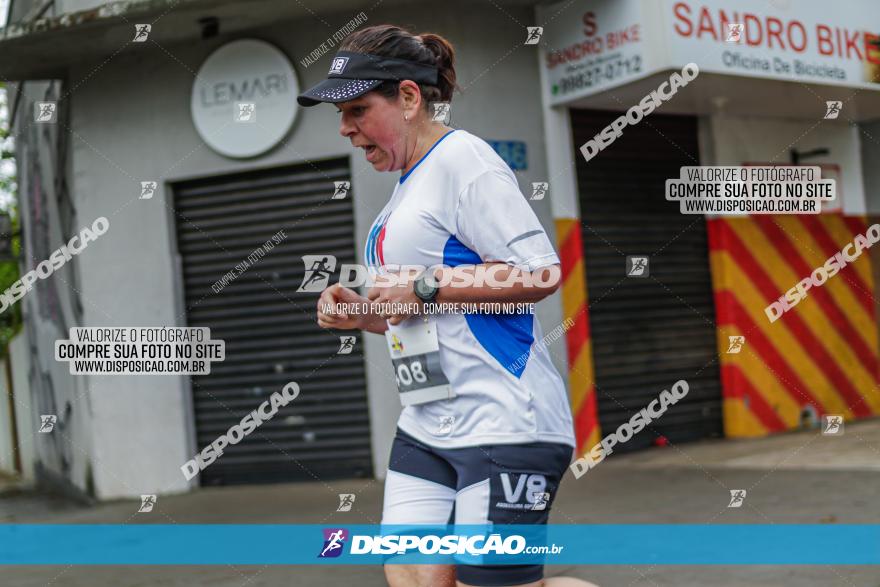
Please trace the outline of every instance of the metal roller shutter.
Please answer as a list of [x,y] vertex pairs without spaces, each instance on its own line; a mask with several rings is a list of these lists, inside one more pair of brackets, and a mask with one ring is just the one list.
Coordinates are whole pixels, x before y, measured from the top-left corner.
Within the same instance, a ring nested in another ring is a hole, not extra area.
[[[325,253],[335,255],[339,263],[355,263],[354,223],[351,197],[332,201],[334,181],[350,179],[347,158],[327,161],[182,182],[174,185],[178,248],[181,258],[188,326],[210,327],[212,337],[226,340],[226,360],[213,365],[210,375],[191,378],[199,449],[211,443],[288,382],[297,381],[301,395],[237,445],[228,447],[222,456],[202,473],[202,484],[254,483],[372,475],[371,445],[364,366],[359,334],[354,353],[338,356],[339,334],[320,329],[315,322],[316,294],[296,293],[305,273],[301,255]],[[216,294],[211,286],[281,229],[287,237]]]
[[[680,166],[699,164],[696,118],[653,114],[638,125],[627,127],[618,139],[588,162],[577,156],[577,172],[596,379],[599,420],[603,435],[613,431],[680,378],[689,381],[690,393],[664,415],[649,427],[619,448],[620,452],[649,446],[659,434],[674,442],[722,435],[722,401],[717,356],[714,306],[704,217],[680,214],[678,204],[664,200],[665,179],[678,177]],[[618,117],[621,113],[570,110],[575,144],[579,147]],[[649,255],[649,278],[626,277],[626,255]]]

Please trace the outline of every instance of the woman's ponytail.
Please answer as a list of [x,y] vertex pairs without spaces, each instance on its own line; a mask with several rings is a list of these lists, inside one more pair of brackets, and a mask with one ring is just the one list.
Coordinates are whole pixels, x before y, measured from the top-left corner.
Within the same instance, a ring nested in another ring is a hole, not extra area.
[[435,65],[438,69],[438,88],[440,91],[440,101],[446,102],[451,101],[453,93],[456,87],[456,75],[454,67],[455,61],[455,54],[454,49],[450,43],[443,37],[435,34],[428,33],[419,35],[422,40],[423,45],[428,48],[435,57]]

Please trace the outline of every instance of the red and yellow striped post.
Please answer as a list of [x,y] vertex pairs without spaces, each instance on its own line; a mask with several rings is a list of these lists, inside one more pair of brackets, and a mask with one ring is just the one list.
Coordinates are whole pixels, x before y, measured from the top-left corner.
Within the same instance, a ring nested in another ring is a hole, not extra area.
[[[880,414],[880,394],[878,390],[878,344],[873,301],[874,284],[867,252],[819,287],[810,288],[806,297],[771,324],[764,309],[868,228],[863,218],[825,214],[818,216],[796,215],[709,219],[708,230],[724,403],[725,436],[738,437],[760,436],[801,426],[804,412],[844,415],[846,420]],[[740,353],[728,354],[728,336],[745,335],[745,343]]]
[[580,220],[570,218],[556,218],[556,228],[563,283],[562,289],[563,321],[571,320],[572,325],[566,333],[568,368],[569,393],[579,454],[586,452],[600,440],[600,429],[597,416],[594,373],[589,323],[588,303]]

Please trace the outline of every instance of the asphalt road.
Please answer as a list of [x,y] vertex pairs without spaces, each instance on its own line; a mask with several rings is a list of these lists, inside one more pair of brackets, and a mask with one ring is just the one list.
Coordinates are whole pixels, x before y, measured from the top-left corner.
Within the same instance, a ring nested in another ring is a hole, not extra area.
[[[697,524],[880,523],[880,424],[879,420],[847,425],[845,437],[834,438],[806,432],[750,441],[714,441],[612,457],[578,480],[568,475],[554,505],[553,523],[692,523]],[[367,480],[342,481],[205,489],[185,495],[160,496],[152,514],[136,514],[139,502],[133,499],[85,507],[56,497],[24,492],[7,493],[0,500],[0,523],[283,523],[336,524],[377,523],[381,510],[382,482]],[[68,586],[98,587],[273,586],[381,587],[385,585],[379,566],[289,567],[228,565],[209,567],[70,567],[5,567],[0,570],[0,585],[7,587]],[[564,568],[548,567],[547,575],[564,574],[585,578],[603,587],[734,587],[751,586],[880,587],[880,567],[780,566],[582,566]],[[352,512],[336,512],[339,492],[357,494]],[[731,489],[747,489],[747,496],[741,508],[728,508]]]

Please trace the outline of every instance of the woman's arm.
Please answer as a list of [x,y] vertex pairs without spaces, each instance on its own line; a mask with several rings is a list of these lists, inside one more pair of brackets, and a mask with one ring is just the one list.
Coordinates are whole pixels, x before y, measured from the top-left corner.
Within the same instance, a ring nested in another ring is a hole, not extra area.
[[[370,313],[366,315],[362,315],[360,318],[359,328],[364,331],[379,334],[384,334],[388,329],[388,324],[386,319],[381,317],[374,313],[372,304],[370,304]],[[367,298],[364,298],[365,303],[369,301]]]
[[[533,272],[524,271],[504,263],[495,262],[471,266],[441,267],[434,269],[434,276],[441,285],[434,303],[477,303],[504,302],[535,303],[556,291],[560,286],[561,270],[558,264],[542,267]],[[398,277],[392,285],[380,285],[372,287],[368,293],[369,300],[381,307],[393,308],[399,311],[385,316],[390,324],[395,326],[413,314],[407,310],[420,307],[422,302],[414,293],[413,286],[414,276],[404,281]]]
[[[449,283],[439,289],[435,302],[440,303],[469,303],[510,302],[535,303],[554,293],[559,288],[561,281],[561,270],[558,264],[542,267],[533,272],[528,272],[502,262],[494,262],[481,265],[439,268],[434,271],[435,278],[442,284]],[[475,276],[482,276],[478,283],[473,283]],[[462,287],[466,283],[473,284]]]

